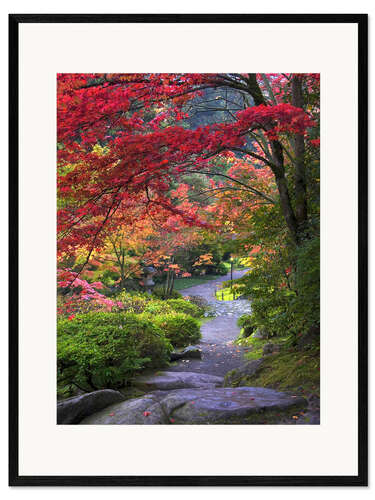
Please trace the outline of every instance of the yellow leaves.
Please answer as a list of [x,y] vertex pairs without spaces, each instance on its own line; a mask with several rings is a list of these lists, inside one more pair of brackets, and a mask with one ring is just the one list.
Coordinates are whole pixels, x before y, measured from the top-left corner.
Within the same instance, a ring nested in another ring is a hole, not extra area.
[[110,152],[110,149],[106,146],[102,146],[99,144],[95,144],[92,149],[92,153],[94,153],[98,155],[99,156],[104,156]]

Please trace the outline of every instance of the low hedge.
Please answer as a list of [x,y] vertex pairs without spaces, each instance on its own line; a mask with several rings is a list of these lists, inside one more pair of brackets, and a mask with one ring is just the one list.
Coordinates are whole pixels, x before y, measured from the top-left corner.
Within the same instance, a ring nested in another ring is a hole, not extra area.
[[204,309],[195,304],[190,302],[188,300],[182,299],[171,299],[166,302],[173,310],[177,312],[181,312],[196,318],[202,317],[204,313]]
[[154,325],[161,329],[165,335],[175,347],[183,347],[195,343],[200,340],[201,336],[200,327],[198,320],[190,316],[183,313],[173,313],[167,314],[159,315],[151,319]]
[[94,313],[81,314],[70,320],[66,319],[59,320],[57,326],[57,356],[58,384],[72,384],[82,389],[87,390],[110,388],[118,388],[128,384],[137,372],[145,368],[159,368],[167,364],[172,347],[160,328],[142,315],[130,313],[118,313],[96,312]]

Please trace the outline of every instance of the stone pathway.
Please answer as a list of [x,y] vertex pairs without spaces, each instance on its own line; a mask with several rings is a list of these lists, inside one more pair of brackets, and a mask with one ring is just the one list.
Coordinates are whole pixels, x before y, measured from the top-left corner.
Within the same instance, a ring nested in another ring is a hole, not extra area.
[[[206,299],[216,316],[216,317],[201,326],[202,339],[199,345],[203,355],[201,360],[197,359],[188,359],[178,361],[175,365],[168,368],[168,371],[181,371],[198,372],[215,375],[223,376],[229,371],[241,365],[243,361],[243,354],[249,350],[235,345],[233,343],[240,333],[240,329],[237,325],[238,318],[243,314],[252,312],[250,304],[247,300],[238,299],[233,301],[221,301],[216,299],[215,294],[219,284],[230,279],[230,274],[219,278],[181,291],[182,295],[187,296],[198,295]],[[233,279],[239,278],[245,274],[247,270],[233,271]]]

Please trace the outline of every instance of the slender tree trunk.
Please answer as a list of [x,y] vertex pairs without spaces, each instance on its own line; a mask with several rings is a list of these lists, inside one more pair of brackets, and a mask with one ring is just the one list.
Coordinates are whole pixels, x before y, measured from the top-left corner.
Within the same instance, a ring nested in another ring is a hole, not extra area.
[[273,162],[277,168],[272,168],[275,178],[279,193],[282,212],[288,228],[293,239],[297,245],[299,241],[298,234],[298,223],[291,203],[287,181],[285,176],[284,159],[281,144],[277,141],[271,141],[271,147],[273,159]]
[[[298,222],[291,203],[288,187],[285,175],[284,160],[284,156],[282,147],[279,141],[271,141],[272,160],[275,166],[272,170],[274,174],[280,197],[280,202],[281,208],[286,224],[295,243],[298,244],[299,240],[298,235]],[[253,99],[255,105],[267,105],[267,103],[256,79],[256,74],[248,74],[248,86],[249,92]]]
[[168,297],[171,296],[174,286],[175,275],[174,271],[171,271],[171,275],[170,284],[168,292]]
[[[307,220],[307,200],[306,183],[305,152],[305,143],[303,135],[296,135],[293,141],[294,154],[295,158],[295,185],[296,215],[299,231],[303,231],[305,228]],[[301,79],[295,76],[292,79],[291,85],[292,89],[292,102],[293,106],[303,109],[304,103]]]
[[167,274],[167,278],[165,283],[164,286],[164,296],[167,297],[168,295],[169,286],[170,276],[170,271],[168,270]]

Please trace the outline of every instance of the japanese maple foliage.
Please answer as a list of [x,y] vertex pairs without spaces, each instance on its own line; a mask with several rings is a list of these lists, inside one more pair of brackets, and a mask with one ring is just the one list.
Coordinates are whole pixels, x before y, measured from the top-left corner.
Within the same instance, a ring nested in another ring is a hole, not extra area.
[[[254,162],[264,173],[254,172],[257,181],[262,174],[268,182],[272,175],[273,183],[266,182],[263,190],[256,189],[252,192],[260,200],[274,199],[278,195],[285,222],[294,240],[298,243],[300,231],[307,216],[303,211],[294,210],[286,177],[286,164],[297,150],[295,144],[305,145],[309,130],[316,126],[314,110],[318,105],[311,100],[310,108],[291,102],[289,90],[294,81],[297,98],[300,91],[312,96],[318,85],[318,75],[188,74],[59,74],[58,79],[57,102],[58,174],[58,255],[73,254],[78,248],[87,250],[87,263],[92,253],[105,247],[109,232],[116,231],[120,225],[130,226],[134,221],[135,208],[139,219],[155,218],[160,228],[178,230],[186,226],[209,227],[208,220],[196,204],[183,202],[184,193],[178,193],[179,202],[174,201],[170,194],[170,183],[178,181],[188,172],[211,173],[213,159],[232,153],[242,155],[244,165],[254,169]],[[198,127],[194,129],[186,127],[188,105],[194,105],[194,99],[207,89],[220,89],[224,88],[236,89],[243,98],[243,108],[232,113],[234,119]],[[298,173],[303,193],[304,185],[305,165],[300,160]],[[316,148],[317,138],[313,137],[310,144]],[[219,174],[218,167],[216,162],[214,174]],[[236,176],[235,168],[228,174]]]

